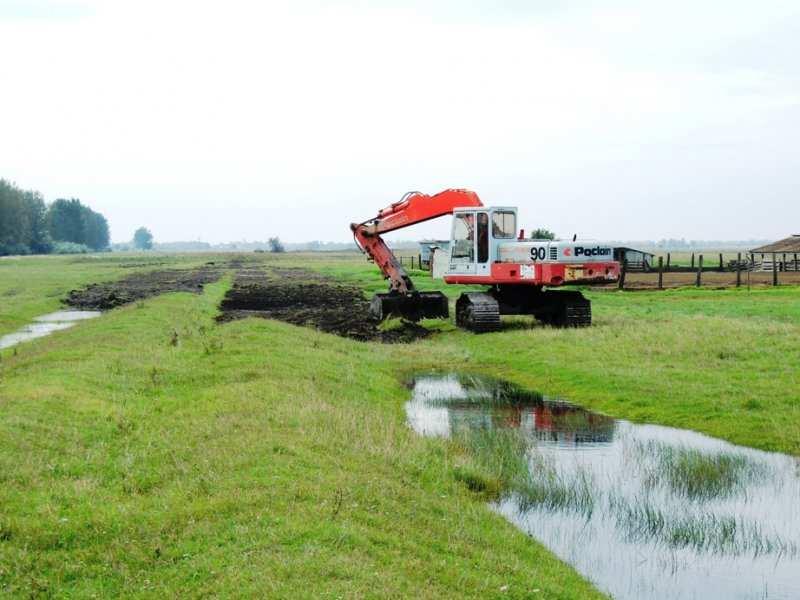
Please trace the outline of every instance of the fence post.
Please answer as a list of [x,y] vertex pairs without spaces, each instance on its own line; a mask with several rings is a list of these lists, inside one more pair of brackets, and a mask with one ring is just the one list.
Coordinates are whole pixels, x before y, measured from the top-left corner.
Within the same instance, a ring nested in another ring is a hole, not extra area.
[[623,258],[618,285],[618,287],[621,291],[624,287],[625,278],[627,270],[627,259]]
[[701,286],[701,282],[703,265],[703,255],[701,254],[698,259],[698,264],[696,280],[696,287],[700,287]]
[[783,253],[781,266],[781,270],[785,272],[786,270],[787,272],[786,259],[786,253]]
[[668,271],[670,270],[671,254],[669,253],[667,253],[666,270]]
[[691,258],[691,268],[694,269],[695,265],[695,255],[696,254],[692,253]]
[[723,270],[723,254],[721,253],[719,253],[719,271],[722,272]]
[[778,286],[778,280],[777,261],[777,257],[775,252],[773,252],[772,255],[772,260],[773,282],[773,286]]
[[663,289],[663,257],[659,255],[658,264],[658,289]]
[[794,255],[794,270],[797,271],[798,271],[798,256],[796,252]]
[[737,254],[736,272],[737,276],[736,277],[736,286],[737,288],[741,286],[741,252]]

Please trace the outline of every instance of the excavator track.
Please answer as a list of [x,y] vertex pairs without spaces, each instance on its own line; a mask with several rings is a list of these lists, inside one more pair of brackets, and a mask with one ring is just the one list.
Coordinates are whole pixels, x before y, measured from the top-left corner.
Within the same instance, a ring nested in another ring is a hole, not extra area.
[[574,300],[576,301],[567,302],[564,308],[564,319],[560,326],[567,327],[587,327],[591,325],[592,319],[590,301],[586,299]]
[[540,295],[536,306],[533,310],[533,314],[544,323],[556,327],[586,327],[591,325],[592,317],[590,301],[577,291],[559,291],[547,290]]
[[501,327],[499,303],[496,299],[487,293],[474,292],[462,294],[456,302],[456,321],[457,325],[475,333],[482,333],[499,331]]

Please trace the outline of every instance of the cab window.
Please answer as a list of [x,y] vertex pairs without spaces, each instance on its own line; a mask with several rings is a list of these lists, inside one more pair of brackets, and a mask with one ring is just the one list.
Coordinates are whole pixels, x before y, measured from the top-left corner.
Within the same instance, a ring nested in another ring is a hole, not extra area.
[[451,260],[458,262],[474,262],[474,214],[468,213],[466,214],[457,214],[454,220],[453,239],[453,247],[451,251]]
[[493,213],[492,222],[492,234],[494,238],[506,239],[515,237],[516,230],[515,215],[512,211],[497,211]]

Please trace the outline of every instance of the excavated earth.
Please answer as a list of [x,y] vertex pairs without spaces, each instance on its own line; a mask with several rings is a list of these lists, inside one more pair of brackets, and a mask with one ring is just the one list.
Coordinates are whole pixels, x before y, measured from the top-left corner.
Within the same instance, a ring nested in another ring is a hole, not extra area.
[[409,342],[427,336],[430,331],[416,324],[404,322],[394,329],[382,330],[378,327],[379,323],[369,317],[369,303],[359,288],[341,284],[318,274],[300,268],[276,268],[265,270],[254,266],[237,271],[233,285],[220,304],[221,314],[217,320],[224,322],[247,317],[259,317],[280,320],[292,324],[312,327],[322,331],[362,341],[379,341],[387,343]]
[[92,284],[82,289],[70,291],[64,303],[74,308],[84,310],[106,310],[169,292],[187,292],[200,293],[205,285],[218,281],[223,271],[213,263],[209,263],[197,269],[166,270],[136,273],[114,282]]

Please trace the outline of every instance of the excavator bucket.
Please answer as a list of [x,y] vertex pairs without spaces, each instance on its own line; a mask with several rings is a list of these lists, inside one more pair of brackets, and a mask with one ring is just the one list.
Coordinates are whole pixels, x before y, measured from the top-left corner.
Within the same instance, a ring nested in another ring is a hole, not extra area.
[[449,306],[447,297],[442,292],[414,292],[407,294],[394,293],[374,294],[370,306],[370,314],[375,319],[381,321],[391,316],[399,317],[411,321],[418,321],[424,318],[447,318],[449,314]]

